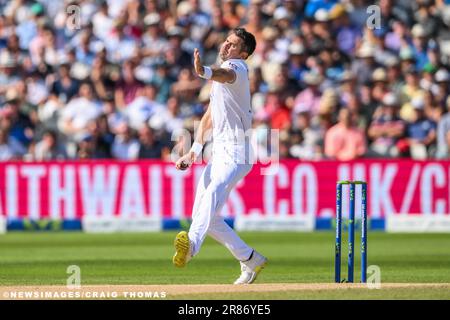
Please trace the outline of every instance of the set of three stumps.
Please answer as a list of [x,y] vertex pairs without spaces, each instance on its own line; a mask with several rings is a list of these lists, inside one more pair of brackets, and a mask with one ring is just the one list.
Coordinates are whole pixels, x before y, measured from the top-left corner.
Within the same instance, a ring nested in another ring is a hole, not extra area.
[[354,256],[355,250],[354,246],[355,240],[355,210],[357,186],[360,186],[361,194],[360,201],[361,199],[361,283],[366,283],[367,279],[367,183],[363,181],[338,181],[336,188],[336,226],[335,249],[335,283],[341,283],[341,249],[342,235],[342,200],[343,196],[342,191],[344,186],[349,186],[349,201],[348,236],[348,272],[347,281],[343,280],[342,282],[354,282]]

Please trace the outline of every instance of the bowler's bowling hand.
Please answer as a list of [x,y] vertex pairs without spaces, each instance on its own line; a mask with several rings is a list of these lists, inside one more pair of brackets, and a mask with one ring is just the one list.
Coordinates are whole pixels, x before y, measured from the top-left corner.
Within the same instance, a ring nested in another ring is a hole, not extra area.
[[191,151],[190,151],[179,159],[178,160],[176,163],[176,169],[181,170],[185,170],[189,168],[195,160],[195,153]]
[[204,68],[201,62],[199,50],[196,47],[194,50],[194,65],[195,71],[197,75],[202,76],[204,75]]

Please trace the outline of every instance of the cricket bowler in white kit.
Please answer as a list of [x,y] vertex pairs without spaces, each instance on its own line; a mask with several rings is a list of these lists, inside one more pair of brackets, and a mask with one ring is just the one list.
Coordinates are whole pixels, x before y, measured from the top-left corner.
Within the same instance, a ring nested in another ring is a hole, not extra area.
[[201,64],[200,55],[196,48],[194,52],[194,63],[195,71],[200,77],[213,80],[209,106],[201,120],[195,141],[190,151],[176,162],[176,169],[183,170],[188,169],[200,154],[206,139],[205,134],[212,129],[213,143],[212,158],[204,170],[197,187],[189,233],[183,231],[177,234],[174,243],[176,252],[173,258],[174,265],[178,267],[184,267],[189,260],[198,253],[206,236],[209,235],[229,249],[235,258],[241,262],[241,275],[233,284],[249,284],[255,281],[258,274],[267,262],[266,258],[245,243],[219,214],[234,186],[251,171],[252,165],[249,155],[250,145],[249,139],[245,139],[245,135],[251,128],[252,120],[251,101],[247,66],[244,60],[253,53],[256,43],[254,36],[243,28],[236,28],[230,33],[220,49],[219,55],[222,61],[220,68],[214,68],[206,67]]

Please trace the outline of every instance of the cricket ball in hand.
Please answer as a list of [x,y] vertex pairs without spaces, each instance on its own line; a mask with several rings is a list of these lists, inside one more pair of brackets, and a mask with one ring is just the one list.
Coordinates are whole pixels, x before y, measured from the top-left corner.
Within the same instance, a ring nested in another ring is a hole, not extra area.
[[184,162],[181,162],[180,167],[180,168],[184,170],[184,169],[188,168],[188,164]]

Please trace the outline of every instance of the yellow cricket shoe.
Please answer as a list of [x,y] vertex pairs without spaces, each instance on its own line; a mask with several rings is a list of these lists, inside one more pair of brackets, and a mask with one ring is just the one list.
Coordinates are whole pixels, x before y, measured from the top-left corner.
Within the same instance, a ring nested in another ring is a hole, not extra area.
[[175,249],[176,251],[174,255],[172,260],[174,265],[179,268],[183,268],[190,259],[190,242],[188,237],[188,233],[185,231],[180,231],[176,236],[174,242]]

